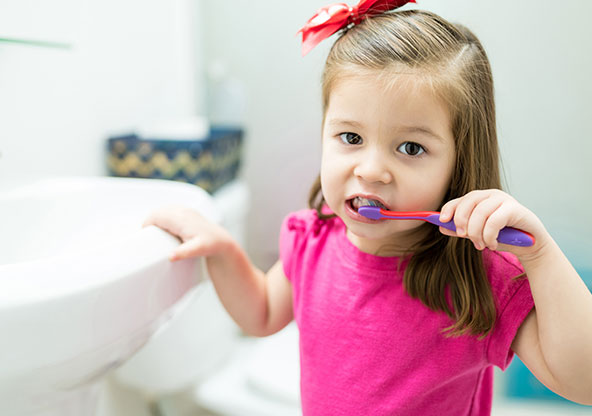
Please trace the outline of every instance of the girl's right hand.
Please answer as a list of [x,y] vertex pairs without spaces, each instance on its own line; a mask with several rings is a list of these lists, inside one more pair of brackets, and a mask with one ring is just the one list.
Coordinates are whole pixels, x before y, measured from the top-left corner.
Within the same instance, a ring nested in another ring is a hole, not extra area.
[[179,260],[192,257],[214,257],[225,254],[223,252],[232,245],[233,240],[229,233],[222,227],[209,221],[196,211],[185,207],[177,206],[172,206],[157,210],[150,215],[144,222],[143,227],[153,225],[158,227],[180,239],[182,243],[173,253],[170,257],[171,261]]

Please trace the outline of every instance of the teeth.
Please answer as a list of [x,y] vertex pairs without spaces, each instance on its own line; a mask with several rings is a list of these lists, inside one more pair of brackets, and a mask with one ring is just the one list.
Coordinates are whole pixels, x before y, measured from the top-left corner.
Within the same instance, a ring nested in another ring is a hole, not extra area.
[[386,208],[383,204],[376,200],[363,198],[359,197],[355,197],[352,202],[353,207],[357,210],[358,209],[362,206],[376,206],[382,208]]

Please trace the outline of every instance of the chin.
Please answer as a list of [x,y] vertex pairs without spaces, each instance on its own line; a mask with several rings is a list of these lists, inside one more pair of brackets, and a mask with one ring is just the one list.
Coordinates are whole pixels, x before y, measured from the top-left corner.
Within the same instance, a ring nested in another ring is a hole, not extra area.
[[373,224],[367,224],[358,222],[347,217],[345,218],[341,216],[340,217],[344,222],[348,231],[360,238],[371,240],[377,240],[394,237],[392,231],[386,230],[385,227],[381,227],[381,223]]
[[422,230],[421,226],[426,225],[424,221],[385,220],[376,222],[372,224],[361,223],[351,219],[340,216],[349,231],[359,237],[370,240],[383,240],[388,239],[392,240],[405,239],[410,236],[414,235]]

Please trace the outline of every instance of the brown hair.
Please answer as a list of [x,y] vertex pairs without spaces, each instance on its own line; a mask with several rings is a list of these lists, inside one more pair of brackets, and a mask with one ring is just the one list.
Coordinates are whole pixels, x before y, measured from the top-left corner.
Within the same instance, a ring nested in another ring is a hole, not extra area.
[[[392,12],[368,19],[344,32],[333,46],[326,61],[322,79],[323,115],[328,107],[331,89],[337,79],[344,74],[354,74],[370,70],[378,71],[380,77],[387,77],[403,69],[419,75],[431,85],[436,93],[449,107],[456,152],[455,166],[448,191],[443,202],[459,197],[473,190],[494,188],[501,189],[492,75],[489,61],[479,40],[465,27],[453,24],[432,13],[418,10]],[[425,224],[427,236],[409,251],[413,253],[404,274],[404,286],[409,295],[420,300],[431,309],[443,311],[456,322],[446,329],[448,335],[471,334],[485,336],[492,330],[496,315],[495,303],[480,253],[468,239],[447,237],[440,233],[438,228]],[[320,218],[329,218],[320,211],[325,202],[318,177],[310,192],[309,205],[317,210]]]

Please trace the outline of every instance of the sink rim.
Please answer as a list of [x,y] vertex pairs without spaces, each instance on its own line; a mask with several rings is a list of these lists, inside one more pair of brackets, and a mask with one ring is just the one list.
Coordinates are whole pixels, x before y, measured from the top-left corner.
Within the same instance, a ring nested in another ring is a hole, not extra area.
[[[0,311],[37,302],[50,300],[63,296],[71,296],[81,291],[94,290],[99,286],[111,284],[122,274],[121,270],[110,272],[97,263],[98,258],[115,258],[120,260],[113,268],[123,267],[126,274],[162,261],[168,261],[168,257],[180,241],[168,233],[153,226],[125,233],[116,241],[105,242],[75,252],[75,259],[71,253],[57,254],[27,261],[0,264]],[[200,204],[206,204],[213,221],[220,221],[215,206],[207,193],[202,189],[186,183],[153,179],[102,177],[98,176],[78,177],[59,177],[45,178],[5,192],[0,192],[0,202],[35,195],[40,189],[48,193],[81,189],[88,191],[89,187],[106,187],[111,186],[149,189],[156,191],[166,188],[197,195],[201,193]],[[71,269],[74,262],[76,265],[95,264],[96,267],[86,271],[89,278],[65,281],[59,271]],[[120,261],[125,256],[125,261]],[[21,277],[26,274],[26,278]]]

